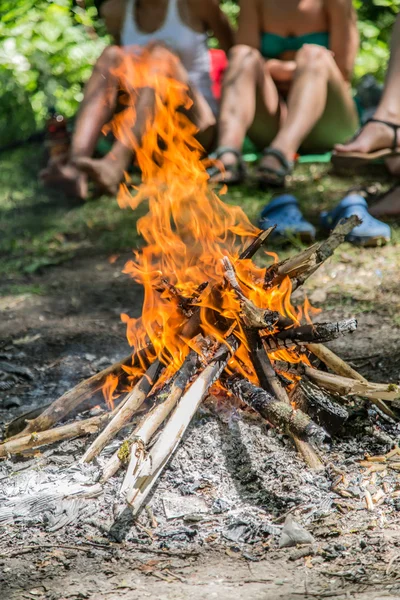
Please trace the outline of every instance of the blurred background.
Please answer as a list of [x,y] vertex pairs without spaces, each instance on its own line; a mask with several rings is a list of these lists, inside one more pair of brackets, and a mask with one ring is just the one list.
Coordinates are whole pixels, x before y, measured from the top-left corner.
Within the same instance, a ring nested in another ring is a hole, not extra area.
[[[54,107],[56,111],[68,117],[73,117],[82,98],[82,86],[91,73],[92,66],[106,44],[110,41],[98,13],[102,0],[0,0],[0,145],[5,145],[19,139],[25,139],[33,133],[42,129],[50,109]],[[400,0],[355,0],[361,37],[361,50],[357,62],[354,85],[356,89],[365,74],[372,74],[380,83],[383,79],[389,52],[388,46],[392,24],[400,7]],[[221,4],[233,23],[237,20],[238,6],[236,0],[223,0]],[[215,46],[215,40],[210,37],[210,46]]]

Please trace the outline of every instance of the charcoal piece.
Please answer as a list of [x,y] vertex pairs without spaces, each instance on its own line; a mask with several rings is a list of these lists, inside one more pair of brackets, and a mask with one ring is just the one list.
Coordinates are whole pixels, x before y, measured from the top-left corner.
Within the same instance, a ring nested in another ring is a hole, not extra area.
[[336,434],[342,427],[347,420],[349,415],[346,409],[338,403],[336,398],[328,392],[323,390],[304,377],[296,387],[291,397],[291,401],[294,402],[296,407],[310,416],[312,420],[322,427],[331,435]]
[[284,548],[299,545],[312,544],[314,540],[313,536],[309,532],[293,519],[292,515],[288,515],[285,521],[284,525],[279,542],[279,547]]
[[33,380],[34,376],[32,372],[29,368],[21,366],[11,363],[3,361],[0,361],[0,370],[6,373],[14,374],[19,375],[28,379]]

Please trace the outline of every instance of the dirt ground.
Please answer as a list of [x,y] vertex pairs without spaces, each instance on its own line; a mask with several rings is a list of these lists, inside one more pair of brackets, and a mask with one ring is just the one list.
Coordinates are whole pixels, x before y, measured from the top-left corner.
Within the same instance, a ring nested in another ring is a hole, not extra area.
[[[104,536],[97,538],[80,531],[80,539],[71,536],[75,526],[69,525],[54,533],[20,524],[6,525],[0,533],[0,599],[40,598],[50,600],[90,598],[94,600],[144,597],[166,599],[247,598],[251,599],[344,598],[369,599],[400,598],[400,514],[395,505],[369,514],[361,502],[356,511],[335,507],[319,521],[309,524],[316,541],[308,556],[296,556],[297,549],[279,549],[275,540],[258,542],[258,552],[249,553],[245,544],[232,542],[145,546],[131,541],[116,541]],[[119,313],[139,314],[142,293],[121,271],[127,255],[110,264],[105,257],[81,257],[23,280],[18,293],[7,293],[7,286],[0,298],[2,317],[0,325],[0,359],[31,369],[33,379],[21,377],[12,389],[0,392],[1,421],[5,423],[23,411],[51,400],[91,373],[127,353],[123,324],[119,320]],[[346,246],[310,280],[307,290],[314,304],[323,306],[326,319],[355,316],[359,319],[359,330],[350,340],[344,339],[333,346],[364,374],[376,381],[396,381],[400,380],[399,310],[399,265],[396,246],[374,252],[356,251]],[[282,508],[275,521],[281,523],[286,511]],[[381,441],[375,449],[385,451],[385,443]],[[364,448],[359,447],[358,458],[362,458]],[[394,427],[391,439],[397,439]]]

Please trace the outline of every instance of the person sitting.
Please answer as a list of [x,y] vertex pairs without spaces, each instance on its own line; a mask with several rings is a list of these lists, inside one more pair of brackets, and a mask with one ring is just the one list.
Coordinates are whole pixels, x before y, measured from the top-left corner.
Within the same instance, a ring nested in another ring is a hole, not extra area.
[[[198,141],[208,150],[215,140],[218,105],[213,95],[210,73],[210,57],[207,45],[207,32],[212,30],[222,49],[228,51],[233,44],[233,32],[226,17],[220,8],[217,0],[108,0],[100,8],[108,30],[117,43],[105,49],[95,64],[92,74],[85,87],[84,96],[77,119],[67,162],[50,164],[40,174],[42,181],[46,184],[59,186],[68,192],[82,199],[88,195],[88,178],[92,179],[103,192],[115,194],[132,159],[133,151],[117,139],[112,149],[104,158],[97,160],[92,158],[102,128],[113,116],[117,108],[121,84],[115,71],[126,56],[134,56],[138,46],[146,48],[150,59],[156,62],[160,69],[164,65],[173,71],[173,77],[188,84],[193,105],[188,114],[198,129]],[[138,126],[144,127],[148,107],[144,98],[140,108],[136,105]]]
[[281,186],[292,170],[298,149],[319,152],[330,150],[334,144],[345,140],[357,129],[358,119],[356,107],[352,98],[350,82],[359,43],[355,12],[351,0],[241,0],[239,22],[236,44],[229,53],[229,67],[225,76],[219,122],[218,147],[213,157],[219,159],[225,168],[224,172],[216,168],[209,169],[213,180],[234,183],[240,182],[244,176],[241,150],[246,134],[263,153],[256,174],[260,183]]
[[[353,169],[359,165],[366,164],[378,158],[384,158],[389,172],[393,175],[399,177],[400,173],[400,103],[398,95],[398,87],[400,75],[400,16],[397,16],[392,36],[391,53],[383,95],[373,118],[367,121],[349,143],[341,145],[336,145],[332,158],[334,166],[345,166]],[[375,204],[369,208],[369,212],[376,217],[390,216],[395,217],[400,215],[400,188],[397,184]]]

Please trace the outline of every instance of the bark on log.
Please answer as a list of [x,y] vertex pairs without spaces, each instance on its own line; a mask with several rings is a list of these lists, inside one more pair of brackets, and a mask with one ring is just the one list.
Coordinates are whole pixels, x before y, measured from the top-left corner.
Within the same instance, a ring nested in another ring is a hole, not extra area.
[[134,414],[143,403],[158,377],[162,367],[161,363],[157,360],[151,365],[143,376],[128,395],[124,402],[123,406],[121,407],[107,426],[93,442],[79,461],[81,463],[89,463],[94,457],[98,455],[105,446],[124,426],[128,424]]
[[294,410],[291,405],[277,400],[274,396],[241,377],[232,377],[223,380],[224,385],[238,398],[256,411],[266,420],[272,425],[284,433],[288,435],[296,436],[303,440],[316,444],[322,443],[326,437],[326,433],[322,428],[312,421],[310,417],[300,410]]
[[128,487],[132,476],[136,471],[139,462],[150,439],[175,407],[199,365],[199,355],[192,350],[185,360],[174,381],[170,390],[165,399],[155,406],[144,418],[138,427],[124,441],[121,446],[113,455],[106,464],[102,474],[101,483],[105,483],[108,479],[114,475],[123,464],[129,462],[126,476],[121,489],[121,493]]
[[292,281],[292,289],[293,291],[303,284],[319,267],[324,262],[331,256],[340,244],[344,241],[346,236],[351,232],[353,228],[361,223],[360,218],[354,215],[349,218],[342,221],[338,224],[327,239],[323,242],[315,244],[304,251],[290,258],[275,264],[266,270],[265,279],[265,283],[266,287],[271,288],[280,284],[288,276]]
[[231,356],[237,350],[239,343],[233,335],[226,340],[229,346],[220,346],[209,365],[205,367],[201,373],[182,397],[176,409],[167,423],[161,435],[145,460],[139,468],[136,475],[126,493],[126,499],[134,515],[137,514],[164,467],[180,442],[193,417],[212,384],[218,379],[225,368]]
[[354,332],[357,327],[357,319],[348,319],[334,323],[318,323],[311,325],[306,325],[295,328],[287,329],[271,336],[263,336],[264,344],[268,351],[273,351],[282,348],[289,348],[296,345],[300,345],[311,342],[317,343],[331,341],[343,335]]

